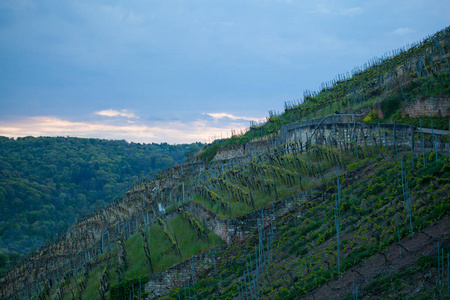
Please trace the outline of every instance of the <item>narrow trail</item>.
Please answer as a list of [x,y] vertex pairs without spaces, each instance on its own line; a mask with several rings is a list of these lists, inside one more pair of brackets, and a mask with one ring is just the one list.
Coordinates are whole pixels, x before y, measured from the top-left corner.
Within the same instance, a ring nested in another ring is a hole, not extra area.
[[[372,294],[368,295],[363,293],[364,288],[380,274],[387,276],[400,272],[405,269],[416,266],[417,259],[422,255],[430,255],[437,251],[437,241],[442,242],[450,236],[450,217],[447,216],[419,232],[415,233],[413,237],[406,237],[400,240],[400,243],[393,244],[388,247],[386,252],[379,252],[345,273],[338,279],[331,280],[316,290],[302,297],[302,299],[340,299],[352,293],[353,286],[353,282],[357,285],[360,295],[369,297],[371,299],[377,299],[380,297]],[[416,291],[424,287],[418,284]]]

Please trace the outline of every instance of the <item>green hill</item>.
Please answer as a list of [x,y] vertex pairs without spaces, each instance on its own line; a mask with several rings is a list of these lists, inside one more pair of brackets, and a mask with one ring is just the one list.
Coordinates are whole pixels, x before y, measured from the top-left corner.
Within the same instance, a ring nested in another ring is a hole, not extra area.
[[161,170],[184,162],[186,152],[198,148],[197,144],[185,145],[151,144],[128,143],[123,141],[61,137],[54,138],[48,137],[29,137],[13,139],[0,136],[0,253],[25,253],[34,248],[41,246],[45,241],[53,239],[58,232],[62,232],[79,217],[87,214],[95,208],[106,205],[116,196],[121,194],[132,184],[152,173],[154,177]]

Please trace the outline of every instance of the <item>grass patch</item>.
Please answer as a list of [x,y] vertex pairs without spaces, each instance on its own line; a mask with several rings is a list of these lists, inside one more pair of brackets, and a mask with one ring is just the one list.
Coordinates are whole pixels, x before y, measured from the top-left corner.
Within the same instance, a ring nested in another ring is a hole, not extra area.
[[86,290],[83,292],[82,299],[90,300],[91,299],[100,299],[98,289],[100,285],[100,278],[102,267],[98,266],[94,268],[89,272],[89,278],[86,286]]
[[[174,231],[180,247],[182,256],[181,258],[175,254],[171,247],[171,243],[159,225],[153,225],[148,229],[149,237],[149,245],[154,271],[159,272],[199,253],[211,248],[214,240],[216,245],[222,244],[224,242],[212,232],[208,230],[209,244],[207,240],[203,241],[197,237],[196,232],[190,227],[189,223],[184,220],[179,215],[168,221],[170,229]],[[150,269],[146,264],[142,236],[139,234],[135,234],[126,241],[127,258],[129,261],[129,268],[126,272],[126,278],[135,278],[150,275]]]

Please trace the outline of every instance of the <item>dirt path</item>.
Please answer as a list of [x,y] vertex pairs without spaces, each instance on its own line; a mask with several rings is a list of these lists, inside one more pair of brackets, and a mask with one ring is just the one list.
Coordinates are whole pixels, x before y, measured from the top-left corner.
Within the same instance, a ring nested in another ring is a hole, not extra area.
[[[361,263],[345,273],[338,279],[331,280],[313,292],[306,295],[301,299],[340,299],[352,293],[353,282],[358,285],[358,297],[365,296],[363,292],[365,287],[379,274],[386,276],[400,272],[407,268],[415,266],[418,258],[422,255],[434,254],[433,252],[437,251],[437,241],[442,242],[450,236],[450,216],[445,216],[444,218],[418,233],[415,233],[413,237],[409,237],[403,238],[400,242],[400,248],[398,244],[391,244],[385,253],[378,253],[374,255],[369,259]],[[371,294],[370,299],[376,299],[376,296]]]

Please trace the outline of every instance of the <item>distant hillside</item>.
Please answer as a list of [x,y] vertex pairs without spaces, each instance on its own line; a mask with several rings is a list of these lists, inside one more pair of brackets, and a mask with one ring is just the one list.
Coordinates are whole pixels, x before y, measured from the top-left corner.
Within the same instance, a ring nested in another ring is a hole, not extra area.
[[163,169],[183,162],[187,151],[198,149],[198,144],[184,145],[127,143],[123,141],[62,137],[29,137],[13,139],[0,136],[0,253],[14,252],[23,253],[51,238],[58,232],[74,222],[76,218],[89,212],[95,207],[104,205],[115,195],[124,191],[140,177],[154,175]]

